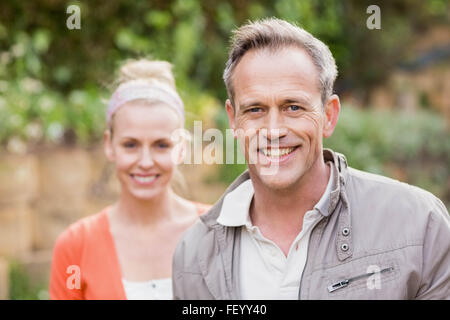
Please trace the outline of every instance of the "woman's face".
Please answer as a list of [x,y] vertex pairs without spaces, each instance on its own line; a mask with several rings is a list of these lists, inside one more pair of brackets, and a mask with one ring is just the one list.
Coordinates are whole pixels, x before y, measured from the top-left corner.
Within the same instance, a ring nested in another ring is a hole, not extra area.
[[120,108],[114,115],[112,135],[109,131],[105,132],[105,151],[107,158],[115,163],[117,176],[120,182],[123,195],[128,195],[141,200],[149,200],[160,194],[168,188],[175,166],[173,153],[180,153],[179,144],[175,145],[171,138],[173,132],[181,127],[180,118],[173,109],[163,104],[150,104],[145,101],[138,100],[130,102]]

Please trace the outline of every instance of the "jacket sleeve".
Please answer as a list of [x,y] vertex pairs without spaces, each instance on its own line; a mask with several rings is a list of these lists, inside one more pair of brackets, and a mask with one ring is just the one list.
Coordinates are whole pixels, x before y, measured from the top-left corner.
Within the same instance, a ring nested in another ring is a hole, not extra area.
[[421,280],[420,286],[415,299],[450,299],[450,217],[443,203],[438,199],[434,197],[434,204],[430,213],[425,235],[423,246],[423,262]]
[[[80,248],[78,248],[77,243],[82,242],[74,238],[70,229],[66,229],[58,238],[54,246],[53,255],[51,266],[50,282],[49,289],[50,299],[55,300],[83,300],[83,291],[76,284],[81,282],[80,258]],[[76,277],[80,277],[77,280]]]

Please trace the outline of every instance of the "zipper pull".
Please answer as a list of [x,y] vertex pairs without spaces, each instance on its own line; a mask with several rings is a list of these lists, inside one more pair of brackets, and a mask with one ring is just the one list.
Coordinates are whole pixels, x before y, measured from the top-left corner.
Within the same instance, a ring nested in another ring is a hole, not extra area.
[[353,281],[368,277],[373,275],[377,273],[381,273],[380,274],[385,272],[394,270],[394,268],[392,267],[387,267],[377,272],[367,273],[356,276],[351,278],[345,279],[339,282],[337,282],[327,287],[329,292],[330,293],[344,287],[348,286],[349,283]]
[[328,290],[330,293],[341,288],[348,286],[349,282],[348,278],[339,282],[333,284],[329,286],[328,285]]

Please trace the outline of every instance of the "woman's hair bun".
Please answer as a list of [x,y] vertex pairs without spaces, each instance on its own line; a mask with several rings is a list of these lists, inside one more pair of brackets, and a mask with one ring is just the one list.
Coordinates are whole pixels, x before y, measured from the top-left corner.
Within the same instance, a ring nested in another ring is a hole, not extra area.
[[119,85],[128,81],[133,80],[146,80],[150,82],[156,82],[163,83],[175,88],[175,81],[174,77],[172,73],[172,65],[166,61],[162,61],[143,59],[133,60],[128,61],[120,68],[119,72],[119,76],[118,83]]

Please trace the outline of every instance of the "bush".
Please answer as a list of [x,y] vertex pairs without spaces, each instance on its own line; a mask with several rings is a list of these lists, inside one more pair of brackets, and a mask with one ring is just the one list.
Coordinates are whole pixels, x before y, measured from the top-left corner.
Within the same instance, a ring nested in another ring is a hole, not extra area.
[[33,283],[21,264],[17,262],[11,262],[10,265],[9,282],[10,286],[9,299],[12,300],[47,300],[49,299],[48,295],[47,284],[41,283]]
[[393,110],[362,110],[349,106],[344,106],[334,134],[323,145],[346,155],[349,165],[355,168],[392,177],[426,189],[442,199],[449,205],[450,201],[450,195],[446,186],[449,182],[450,144],[449,133],[444,119],[437,114],[429,111],[418,111],[411,114]]

